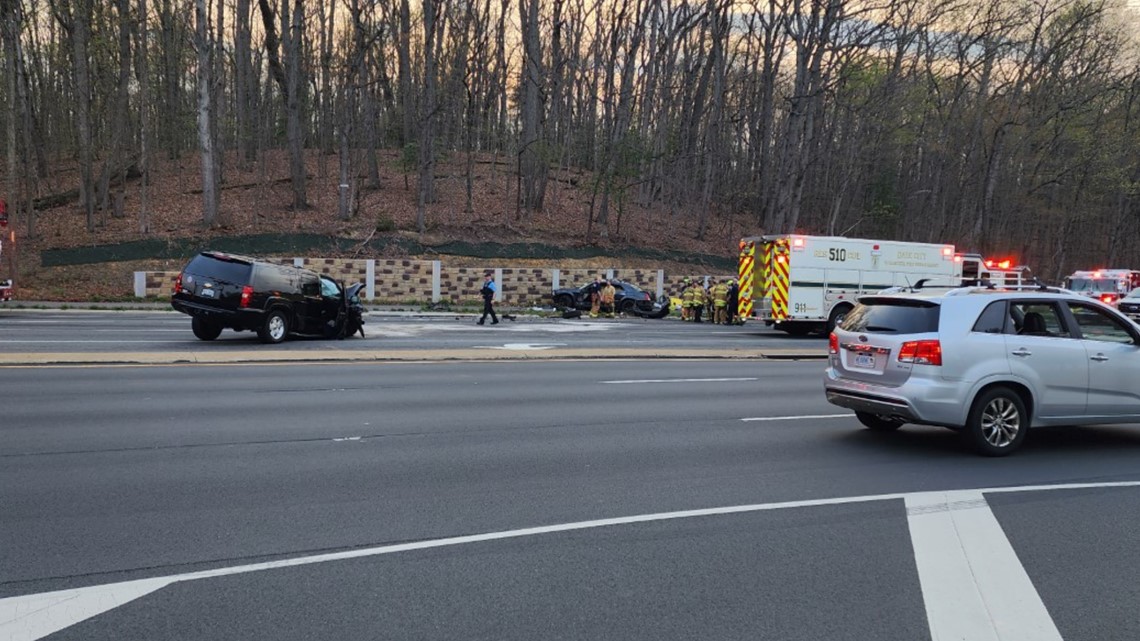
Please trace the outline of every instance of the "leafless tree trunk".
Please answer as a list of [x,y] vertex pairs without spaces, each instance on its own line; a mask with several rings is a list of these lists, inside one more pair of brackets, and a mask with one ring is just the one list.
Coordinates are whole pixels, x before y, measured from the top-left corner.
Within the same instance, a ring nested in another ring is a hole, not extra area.
[[520,23],[523,29],[523,61],[520,80],[522,92],[521,118],[522,122],[518,164],[521,186],[516,208],[516,218],[526,221],[530,220],[532,211],[542,209],[543,187],[548,169],[542,153],[541,124],[544,108],[544,102],[541,96],[546,71],[543,67],[543,53],[540,39],[539,24],[540,0],[519,0]]
[[213,42],[207,0],[195,0],[195,47],[197,51],[197,92],[198,134],[201,158],[202,192],[202,219],[204,224],[209,225],[213,224],[217,216],[219,203],[219,195],[215,149],[216,141],[212,115],[214,103],[211,94],[213,83]]
[[[112,137],[109,153],[104,160],[98,183],[98,198],[102,211],[110,209],[110,187],[112,178],[117,176],[120,192],[125,188],[126,161],[124,154],[128,125],[131,58],[130,39],[131,9],[129,0],[115,0],[118,16],[119,72],[112,121]],[[113,215],[120,216],[124,214],[116,208]]]
[[422,234],[426,231],[426,205],[435,201],[434,180],[435,159],[434,155],[435,125],[439,108],[436,95],[436,44],[439,37],[437,30],[444,21],[438,19],[439,0],[423,0],[424,53],[424,76],[423,115],[421,119],[419,153],[419,182],[416,223],[418,232]]
[[136,77],[139,88],[139,116],[140,153],[139,166],[141,175],[140,186],[140,201],[138,213],[138,229],[141,234],[149,233],[150,229],[148,207],[148,189],[150,177],[150,86],[148,33],[149,11],[147,0],[138,0],[137,11],[140,24],[137,35],[137,48]]
[[13,222],[18,214],[20,200],[18,194],[18,156],[17,133],[18,105],[17,97],[18,85],[18,39],[20,34],[19,9],[16,0],[0,0],[0,20],[2,20],[4,52],[7,63],[7,79],[8,113],[6,132],[7,152],[7,185],[6,198]]
[[[304,133],[301,123],[301,50],[303,45],[304,7],[302,0],[293,0],[293,6],[290,10],[289,0],[281,0],[282,15],[281,20],[284,35],[278,40],[276,15],[268,0],[259,0],[265,34],[265,41],[269,68],[283,95],[286,112],[286,133],[290,159],[290,168],[294,210],[308,209],[306,190],[307,177],[304,150]],[[283,53],[285,60],[284,67],[281,60]]]
[[253,109],[254,98],[257,94],[256,79],[252,63],[251,6],[250,0],[237,0],[235,15],[235,45],[234,56],[235,70],[234,81],[235,103],[235,114],[240,161],[244,167],[256,159],[257,147]]
[[411,16],[409,0],[399,0],[398,21],[397,25],[398,33],[397,42],[398,78],[403,128],[403,138],[400,146],[407,146],[417,140],[414,131],[416,115],[411,63]]

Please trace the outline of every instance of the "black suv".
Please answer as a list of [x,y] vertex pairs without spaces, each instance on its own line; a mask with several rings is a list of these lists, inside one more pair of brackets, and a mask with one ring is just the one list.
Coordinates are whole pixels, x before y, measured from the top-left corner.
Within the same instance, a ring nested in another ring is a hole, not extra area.
[[217,338],[224,328],[255,331],[264,343],[280,343],[290,333],[342,338],[360,332],[363,337],[363,307],[358,296],[362,283],[344,290],[336,281],[306,269],[272,263],[244,256],[207,251],[193,258],[176,279],[172,301],[174,309],[192,316],[192,330],[197,338],[208,341]]

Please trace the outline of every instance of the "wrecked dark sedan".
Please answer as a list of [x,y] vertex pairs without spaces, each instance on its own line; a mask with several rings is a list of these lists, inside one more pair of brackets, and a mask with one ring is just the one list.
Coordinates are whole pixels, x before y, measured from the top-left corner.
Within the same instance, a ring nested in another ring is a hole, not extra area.
[[[617,280],[611,280],[616,290],[614,305],[617,312],[628,314],[649,315],[655,312],[654,298],[651,294],[630,283]],[[590,290],[591,284],[580,287],[555,289],[552,293],[553,304],[557,307],[565,309],[587,310],[591,308]]]

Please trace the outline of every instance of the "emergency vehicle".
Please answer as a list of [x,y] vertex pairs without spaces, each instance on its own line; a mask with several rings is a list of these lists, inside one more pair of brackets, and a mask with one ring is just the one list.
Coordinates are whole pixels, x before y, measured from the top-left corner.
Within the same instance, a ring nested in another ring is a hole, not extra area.
[[769,325],[794,335],[818,332],[829,333],[854,305],[858,296],[875,293],[893,287],[912,287],[922,279],[944,287],[957,287],[968,281],[1004,286],[1020,285],[1029,276],[1026,267],[1012,268],[1012,261],[986,261],[981,255],[956,253],[954,245],[798,235],[771,235],[741,238],[738,271],[740,287],[738,314],[743,319],[757,317]]
[[1102,270],[1076,271],[1065,279],[1065,288],[1080,294],[1099,299],[1103,302],[1114,305],[1118,303],[1120,298],[1125,296],[1134,289],[1140,288],[1140,271],[1127,269],[1104,269]]

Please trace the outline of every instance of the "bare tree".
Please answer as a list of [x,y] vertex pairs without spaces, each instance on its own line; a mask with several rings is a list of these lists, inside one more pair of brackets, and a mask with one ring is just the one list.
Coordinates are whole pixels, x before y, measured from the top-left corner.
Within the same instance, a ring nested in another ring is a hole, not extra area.
[[281,0],[281,14],[282,36],[278,38],[277,13],[268,0],[259,0],[265,35],[265,48],[267,53],[269,69],[281,92],[286,110],[286,133],[289,151],[294,210],[308,209],[306,190],[307,175],[305,166],[304,137],[301,121],[301,104],[300,95],[303,88],[301,80],[301,50],[303,46],[304,6],[302,0],[293,0],[291,9],[289,0]]
[[419,181],[416,222],[419,233],[424,233],[426,229],[426,205],[435,201],[434,181],[435,177],[435,126],[439,109],[436,93],[437,43],[441,34],[437,32],[445,22],[439,19],[438,12],[441,4],[440,0],[423,0],[423,11],[424,47],[423,51],[424,87],[418,154],[419,166]]
[[219,188],[215,156],[216,137],[213,121],[213,110],[214,104],[211,94],[213,83],[213,39],[211,33],[211,22],[206,0],[195,0],[195,33],[194,44],[197,51],[197,60],[198,134],[201,158],[202,192],[202,222],[207,225],[213,224],[217,216],[219,204]]

